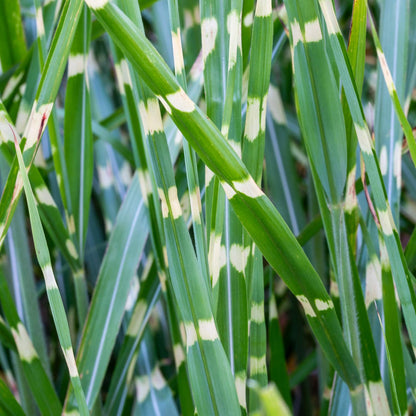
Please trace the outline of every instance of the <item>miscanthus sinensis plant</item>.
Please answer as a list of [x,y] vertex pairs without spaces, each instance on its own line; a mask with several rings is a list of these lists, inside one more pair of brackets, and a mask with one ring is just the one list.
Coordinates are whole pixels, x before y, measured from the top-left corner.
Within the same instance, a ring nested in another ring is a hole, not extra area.
[[416,167],[415,121],[416,47],[416,0],[283,0],[65,0],[0,0],[0,249],[0,415],[246,415],[330,414],[335,415],[413,415],[416,393],[416,306],[414,270],[416,266]]

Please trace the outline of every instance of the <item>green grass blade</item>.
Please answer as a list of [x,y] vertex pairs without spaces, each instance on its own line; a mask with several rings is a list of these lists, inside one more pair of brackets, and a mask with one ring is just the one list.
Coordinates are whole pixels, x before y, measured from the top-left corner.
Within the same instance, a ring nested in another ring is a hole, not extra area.
[[[347,178],[345,202],[346,223],[350,241],[350,246],[355,253],[356,247],[356,233],[358,225],[358,204],[355,185],[357,156],[356,157],[357,139],[352,118],[348,109],[348,104],[345,98],[345,94],[343,91],[342,101],[346,130],[348,158],[347,161]],[[352,20],[348,49],[348,56],[359,94],[361,96],[364,78],[366,50],[367,10],[366,5],[364,0],[354,1]]]
[[[105,374],[120,326],[130,286],[130,282],[134,274],[148,234],[144,204],[140,191],[139,179],[136,173],[121,207],[108,244],[106,254],[103,260],[83,333],[77,357],[77,362],[86,396],[88,407],[92,407],[96,399]],[[69,411],[75,405],[70,397],[67,406]]]
[[[33,106],[30,118],[23,135],[25,140],[24,158],[26,166],[31,164],[40,139],[50,115],[54,101],[58,92],[59,86],[64,72],[71,43],[76,27],[76,23],[79,18],[82,4],[82,0],[76,0],[73,2],[67,2],[64,7],[58,27],[53,40],[50,52],[44,66],[43,75],[41,79]],[[0,246],[3,242],[14,211],[22,190],[22,183],[16,180],[18,169],[17,163],[14,163],[9,176],[0,204]]]
[[[186,139],[183,142],[183,146],[187,176],[189,194],[192,216],[192,220],[197,256],[206,279],[208,280],[209,272],[205,234],[205,229],[203,220],[201,199],[196,156],[194,151],[190,146]],[[187,92],[187,85],[185,67],[182,49],[181,32],[178,5],[177,1],[169,0],[169,12],[171,27],[171,34],[175,73],[182,88]]]
[[138,297],[119,353],[111,382],[105,407],[107,414],[112,414],[121,403],[120,396],[126,388],[126,380],[128,380],[128,370],[138,351],[144,331],[150,317],[151,312],[160,295],[160,284],[157,277],[155,267],[153,273],[150,271],[144,275],[140,283],[140,288]]
[[269,108],[266,117],[266,133],[265,156],[266,163],[265,180],[265,186],[268,191],[267,193],[295,235],[299,235],[306,225],[306,219],[301,205],[300,182],[300,178],[296,171],[295,161],[291,154],[289,133],[287,127],[287,121],[280,93],[276,86],[271,84],[268,95]]
[[[257,1],[255,10],[251,41],[247,103],[247,110],[242,145],[242,159],[255,182],[260,186],[262,177],[265,141],[267,102],[270,78],[273,35],[272,5],[269,0]],[[248,298],[250,334],[249,347],[250,351],[249,366],[249,374],[250,378],[257,381],[261,387],[267,386],[266,345],[266,331],[264,313],[264,291],[263,258],[258,248],[254,248],[251,238],[245,233],[243,237],[243,250],[248,252],[246,272],[248,283]],[[258,406],[257,397],[250,392],[249,399],[250,403],[249,407],[250,411]]]
[[258,401],[260,405],[258,409],[250,413],[257,416],[272,416],[277,414],[283,416],[290,416],[292,413],[288,407],[280,393],[277,389],[275,385],[271,384],[262,388],[253,382],[251,388],[258,397]]
[[[337,317],[319,277],[306,259],[296,240],[271,203],[257,187],[238,157],[224,141],[218,130],[194,105],[180,89],[173,75],[144,36],[137,31],[113,4],[90,1],[89,4],[114,39],[125,52],[138,72],[144,80],[160,97],[177,125],[209,167],[226,183],[227,192],[236,212],[267,259],[285,280],[291,290],[299,296],[308,312],[308,320],[329,359],[348,383],[352,390],[360,384],[357,371],[343,341]],[[327,304],[328,308],[321,310],[316,306],[315,299]],[[284,252],[284,255],[276,255]]]
[[84,396],[71,342],[69,328],[64,308],[62,301],[52,268],[48,247],[41,223],[35,200],[26,171],[21,151],[16,139],[15,144],[17,156],[19,164],[19,171],[22,178],[28,205],[37,257],[44,276],[48,298],[58,335],[60,344],[63,352],[77,400],[80,411],[83,416],[89,413]]
[[89,104],[89,87],[86,68],[89,50],[90,33],[90,11],[84,6],[68,59],[68,77],[66,93],[66,100],[64,130],[65,157],[75,229],[70,231],[77,234],[71,236],[76,242],[81,259],[84,257],[85,241],[89,210],[89,201],[91,193],[93,170],[93,148],[91,118],[91,112]]
[[140,348],[137,365],[139,376],[135,379],[136,395],[136,402],[132,414],[138,416],[144,414],[151,414],[170,415],[175,416],[179,414],[168,385],[161,372],[155,356],[155,346],[149,330],[147,330]]
[[4,346],[5,347],[15,352],[17,351],[15,342],[14,341],[13,336],[9,328],[1,316],[0,317],[0,341]]
[[6,416],[24,416],[25,414],[19,403],[16,400],[14,396],[5,382],[0,378],[0,411]]
[[[371,13],[369,13],[369,17],[373,39],[376,47],[377,55],[386,85],[395,110],[408,144],[413,163],[416,165],[416,139],[412,131],[412,127],[410,125],[402,108],[396,86],[391,72],[388,65],[379,39],[377,33]],[[401,153],[395,150],[396,155]]]
[[[290,393],[289,377],[286,366],[285,357],[285,352],[282,334],[278,318],[278,313],[275,296],[273,294],[269,300],[269,318],[268,333],[270,349],[269,363],[270,371],[270,381],[274,382],[279,390],[288,407],[292,409],[292,401]],[[272,286],[273,280],[273,276],[270,277],[270,286]]]
[[42,364],[26,328],[20,320],[11,295],[4,275],[0,272],[0,300],[12,333],[17,350],[18,355],[26,381],[41,412],[46,415],[55,415],[61,413],[62,406],[51,382]]
[[0,2],[0,24],[2,28],[0,32],[0,67],[3,73],[11,67],[21,61],[26,52],[26,47],[24,29],[22,23],[20,5],[18,0],[4,0]]
[[379,221],[388,252],[393,274],[401,302],[412,345],[416,345],[416,300],[410,280],[408,269],[406,264],[397,230],[393,220],[384,185],[382,179],[379,165],[360,101],[356,89],[348,62],[345,58],[346,54],[345,47],[335,15],[332,3],[327,0],[320,0],[319,2],[324,15],[329,34],[329,40],[334,51],[341,78],[349,105],[359,143],[372,189],[372,194],[374,199]]
[[[383,61],[380,62],[375,108],[375,122],[374,131],[376,140],[375,144],[380,162],[380,167],[395,222],[398,223],[400,191],[401,183],[401,162],[402,132],[399,121],[396,117],[393,103],[389,98],[389,94],[383,76]],[[387,1],[383,4],[380,27],[381,39],[387,65],[392,68],[391,76],[395,83],[399,99],[403,103],[404,97],[407,50],[399,45],[407,44],[408,24],[408,14],[406,4]]]

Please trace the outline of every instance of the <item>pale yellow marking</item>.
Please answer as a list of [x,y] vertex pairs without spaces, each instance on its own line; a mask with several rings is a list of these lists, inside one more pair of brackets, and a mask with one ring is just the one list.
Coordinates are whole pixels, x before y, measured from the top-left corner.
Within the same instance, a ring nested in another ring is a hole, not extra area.
[[329,34],[335,34],[339,33],[338,27],[338,23],[333,7],[332,0],[320,0],[321,8],[324,14],[327,28]]
[[75,216],[71,215],[67,218],[67,221],[68,231],[70,235],[74,235],[76,231],[75,226],[75,222],[74,217]]
[[150,384],[149,380],[147,376],[140,376],[142,377],[138,377],[135,379],[136,395],[137,401],[140,403],[144,402],[148,395],[149,395],[150,389]]
[[300,26],[297,20],[295,18],[294,20],[291,24],[292,39],[293,47],[294,49],[299,42],[303,42],[303,36],[301,31]]
[[16,130],[12,124],[0,113],[0,134],[1,142],[9,142],[14,144],[15,136],[18,141],[20,144],[20,138]]
[[38,356],[31,340],[28,334],[26,329],[21,322],[19,322],[16,329],[11,327],[11,331],[18,351],[19,356],[22,361],[29,363],[34,359],[38,358]]
[[247,111],[245,129],[245,137],[252,143],[258,136],[260,132],[260,98],[250,98],[250,96],[247,100]]
[[120,63],[121,75],[122,75],[123,83],[131,88],[132,88],[133,85],[130,71],[129,66],[126,59],[122,59]]
[[390,416],[390,410],[385,390],[384,385],[381,381],[375,382],[369,381],[369,391],[374,412],[375,415],[380,416]]
[[322,34],[318,18],[314,20],[306,23],[305,26],[305,42],[311,43],[316,42],[318,42],[322,40]]
[[215,44],[218,30],[218,23],[215,17],[209,17],[211,18],[206,18],[202,20],[201,28],[202,42],[203,59],[205,63],[208,56],[213,52],[215,48]]
[[78,258],[78,254],[74,244],[71,239],[67,239],[65,244],[68,251],[72,258]]
[[58,291],[58,287],[55,280],[53,270],[50,264],[48,264],[43,268],[43,272],[45,281],[45,285],[47,290],[57,289]]
[[197,333],[194,324],[191,322],[187,322],[186,324],[185,322],[186,342],[187,348],[192,347],[197,341]]
[[243,246],[235,244],[232,244],[230,250],[230,259],[231,263],[236,270],[241,273],[243,273],[244,272],[247,265],[247,262],[250,251],[250,247],[243,248]]
[[154,134],[154,133],[163,131],[163,124],[161,116],[159,104],[157,99],[152,98],[147,101],[146,105],[142,102],[139,103],[139,110],[142,120],[145,134],[150,135]]
[[151,374],[151,381],[153,386],[158,390],[160,390],[166,386],[166,382],[159,368],[160,367],[155,367],[155,368]]
[[377,53],[380,63],[380,64],[385,80],[390,95],[392,95],[395,89],[395,87],[393,79],[387,63],[386,60],[385,56],[381,50],[377,49]]
[[386,175],[388,168],[388,164],[387,149],[385,145],[381,148],[379,163],[380,165],[380,169],[382,176]]
[[231,200],[236,194],[236,192],[229,184],[224,181],[221,181],[221,184],[224,190],[227,197],[227,199]]
[[68,61],[68,78],[75,76],[79,74],[83,74],[86,68],[86,60],[84,55],[82,54],[77,54],[75,55],[70,55]]
[[236,10],[232,10],[227,17],[227,29],[230,36],[229,47],[229,55],[228,70],[232,69],[236,63],[237,57],[237,51],[239,47],[241,50],[241,22],[240,17],[237,13]]
[[261,357],[250,357],[250,373],[253,374],[253,373],[260,374],[266,373],[266,359],[265,355]]
[[182,215],[185,217],[183,218],[188,218],[191,214],[190,196],[188,190],[185,190],[179,202],[182,210]]
[[166,293],[167,287],[166,285],[167,279],[166,275],[164,271],[159,271],[158,276],[159,274],[159,279],[161,284],[161,288],[164,293]]
[[137,335],[142,324],[147,310],[147,302],[143,299],[141,299],[136,305],[134,309],[132,319],[131,317],[130,323],[127,330],[127,335],[128,335],[132,337],[138,336]]
[[297,298],[302,305],[305,312],[305,314],[306,314],[312,317],[316,317],[316,314],[311,305],[308,299],[303,295],[298,295]]
[[344,207],[345,211],[349,213],[350,212],[355,208],[357,207],[357,202],[355,184],[356,170],[354,167],[349,173],[347,179],[347,183],[346,187],[347,191],[346,194]]
[[201,203],[200,194],[199,188],[197,188],[192,192],[191,192],[189,197],[190,199],[191,209],[193,221],[197,223],[200,223],[200,215],[202,211],[202,207]]
[[180,29],[178,28],[176,32],[171,32],[174,61],[175,73],[179,74],[180,73],[184,70],[184,66],[183,55],[181,38]]
[[[215,254],[211,257],[212,260],[210,264],[212,265],[212,287],[215,287],[219,279],[221,269],[226,265],[226,253],[225,246],[216,244],[218,247],[213,249]],[[219,243],[221,240],[221,236],[216,237],[216,243],[219,239]]]
[[246,377],[243,371],[242,373],[236,374],[235,379],[235,386],[239,403],[241,407],[246,408]]
[[27,139],[24,150],[32,148],[35,144],[37,142],[40,131],[40,128],[42,124],[42,120],[45,116],[45,121],[42,128],[42,133],[47,124],[46,122],[48,119],[53,107],[53,103],[50,103],[42,105],[37,109],[37,100],[33,105],[32,111],[27,125],[25,130],[24,135]]
[[243,23],[244,26],[247,27],[251,26],[253,24],[253,20],[254,16],[253,15],[253,11],[250,11],[244,16]]
[[[138,295],[140,287],[140,283],[134,274],[130,282],[130,286],[128,296],[126,301],[125,310],[130,312],[133,308],[136,302]],[[130,321],[130,325],[131,324],[133,317]]]
[[385,211],[377,210],[378,215],[380,223],[383,233],[387,236],[392,235],[393,233],[394,226],[394,222],[391,216],[391,214],[388,208]]
[[129,163],[125,162],[123,162],[121,167],[119,171],[119,175],[121,180],[123,184],[127,187],[130,185],[132,178],[131,168]]
[[324,301],[320,299],[315,299],[315,304],[316,308],[320,311],[328,310],[329,309],[333,309],[334,307],[332,300],[328,300]]
[[37,36],[40,37],[41,37],[45,35],[45,30],[43,16],[42,9],[40,6],[36,11],[36,18]]
[[179,111],[189,113],[194,111],[195,109],[195,104],[183,90],[184,89],[180,89],[180,90],[174,93],[167,95],[166,98],[172,107]]
[[278,317],[278,312],[275,299],[273,298],[271,298],[269,302],[269,316],[270,320],[279,318]]
[[381,267],[384,269],[389,269],[390,267],[389,259],[388,254],[387,247],[386,247],[384,239],[379,239],[379,245],[380,255]]
[[251,321],[256,323],[261,325],[264,321],[264,304],[262,303],[257,303],[253,302],[251,306],[251,311],[250,315]]
[[119,91],[121,95],[125,95],[125,91],[123,78],[120,65],[117,62],[115,65],[115,69],[117,84]]
[[181,344],[175,344],[173,348],[174,357],[176,366],[178,368],[184,361],[185,363],[185,356],[183,348]]
[[212,262],[214,257],[215,250],[217,249],[216,246],[220,247],[221,241],[221,237],[220,235],[216,236],[215,230],[211,230],[209,237],[208,259],[208,261],[211,269]]
[[182,141],[183,137],[182,132],[181,134],[180,130],[177,130],[176,135],[175,133],[174,143],[179,146],[182,145]]
[[359,126],[356,122],[354,125],[361,151],[367,154],[371,154],[373,146],[372,141],[367,128]]
[[257,2],[256,9],[255,13],[256,17],[267,17],[271,15],[272,11],[272,9],[271,0],[258,0]]
[[394,163],[393,172],[394,176],[396,179],[396,183],[397,189],[401,189],[401,183],[402,175],[401,177],[402,157],[402,146],[400,141],[395,142],[394,153]]
[[330,284],[330,294],[334,297],[339,298],[339,288],[338,283],[334,280],[331,279]]
[[161,116],[159,104],[157,99],[150,99],[146,102],[146,107],[144,107],[141,102],[139,108],[143,119],[144,125],[144,129],[147,134],[152,134],[156,132],[160,132],[163,131],[163,124]]
[[86,0],[87,5],[91,8],[95,10],[97,10],[105,7],[109,0]]
[[236,191],[245,195],[251,198],[257,198],[263,196],[264,194],[251,176],[250,176],[244,180],[240,181],[233,181],[233,184]]
[[152,192],[151,180],[148,171],[139,170],[138,175],[139,182],[143,198],[146,205],[147,207],[148,203],[148,197]]
[[205,183],[206,187],[208,187],[211,181],[214,177],[215,176],[212,170],[210,169],[206,166],[205,169]]
[[165,267],[168,267],[168,258],[167,247],[165,246],[162,247],[163,256],[165,264]]
[[287,125],[287,120],[286,115],[282,101],[280,92],[274,85],[270,84],[268,93],[270,106],[269,106],[270,112],[274,121],[278,124],[283,125]]
[[114,183],[114,178],[112,170],[110,165],[108,161],[105,166],[97,165],[97,171],[100,185],[102,189],[108,189],[112,187]]
[[168,194],[169,202],[171,207],[172,213],[173,218],[176,219],[182,216],[182,209],[178,199],[177,190],[176,186],[173,186],[168,189]]
[[71,379],[79,376],[73,351],[72,347],[66,349],[62,349],[68,368]]
[[198,320],[198,322],[199,334],[202,340],[209,341],[214,341],[218,339],[218,334],[216,326],[213,318],[212,318],[208,320]]
[[366,269],[366,279],[365,302],[367,309],[373,301],[382,299],[381,273],[381,265],[379,260],[377,256],[373,256],[367,264]]
[[24,71],[20,73],[11,77],[6,86],[3,92],[2,99],[3,101],[7,100],[14,90],[19,83],[22,79],[24,75]]

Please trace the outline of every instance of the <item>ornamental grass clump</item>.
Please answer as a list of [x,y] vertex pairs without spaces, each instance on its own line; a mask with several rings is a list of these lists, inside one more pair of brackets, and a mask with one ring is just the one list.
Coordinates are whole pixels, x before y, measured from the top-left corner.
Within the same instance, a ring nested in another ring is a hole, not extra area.
[[385,1],[273,0],[66,0],[0,0],[0,250],[0,415],[194,415],[317,415],[413,415],[416,391],[416,306],[414,270],[416,266],[415,200],[416,162],[415,124],[416,46],[416,0]]

